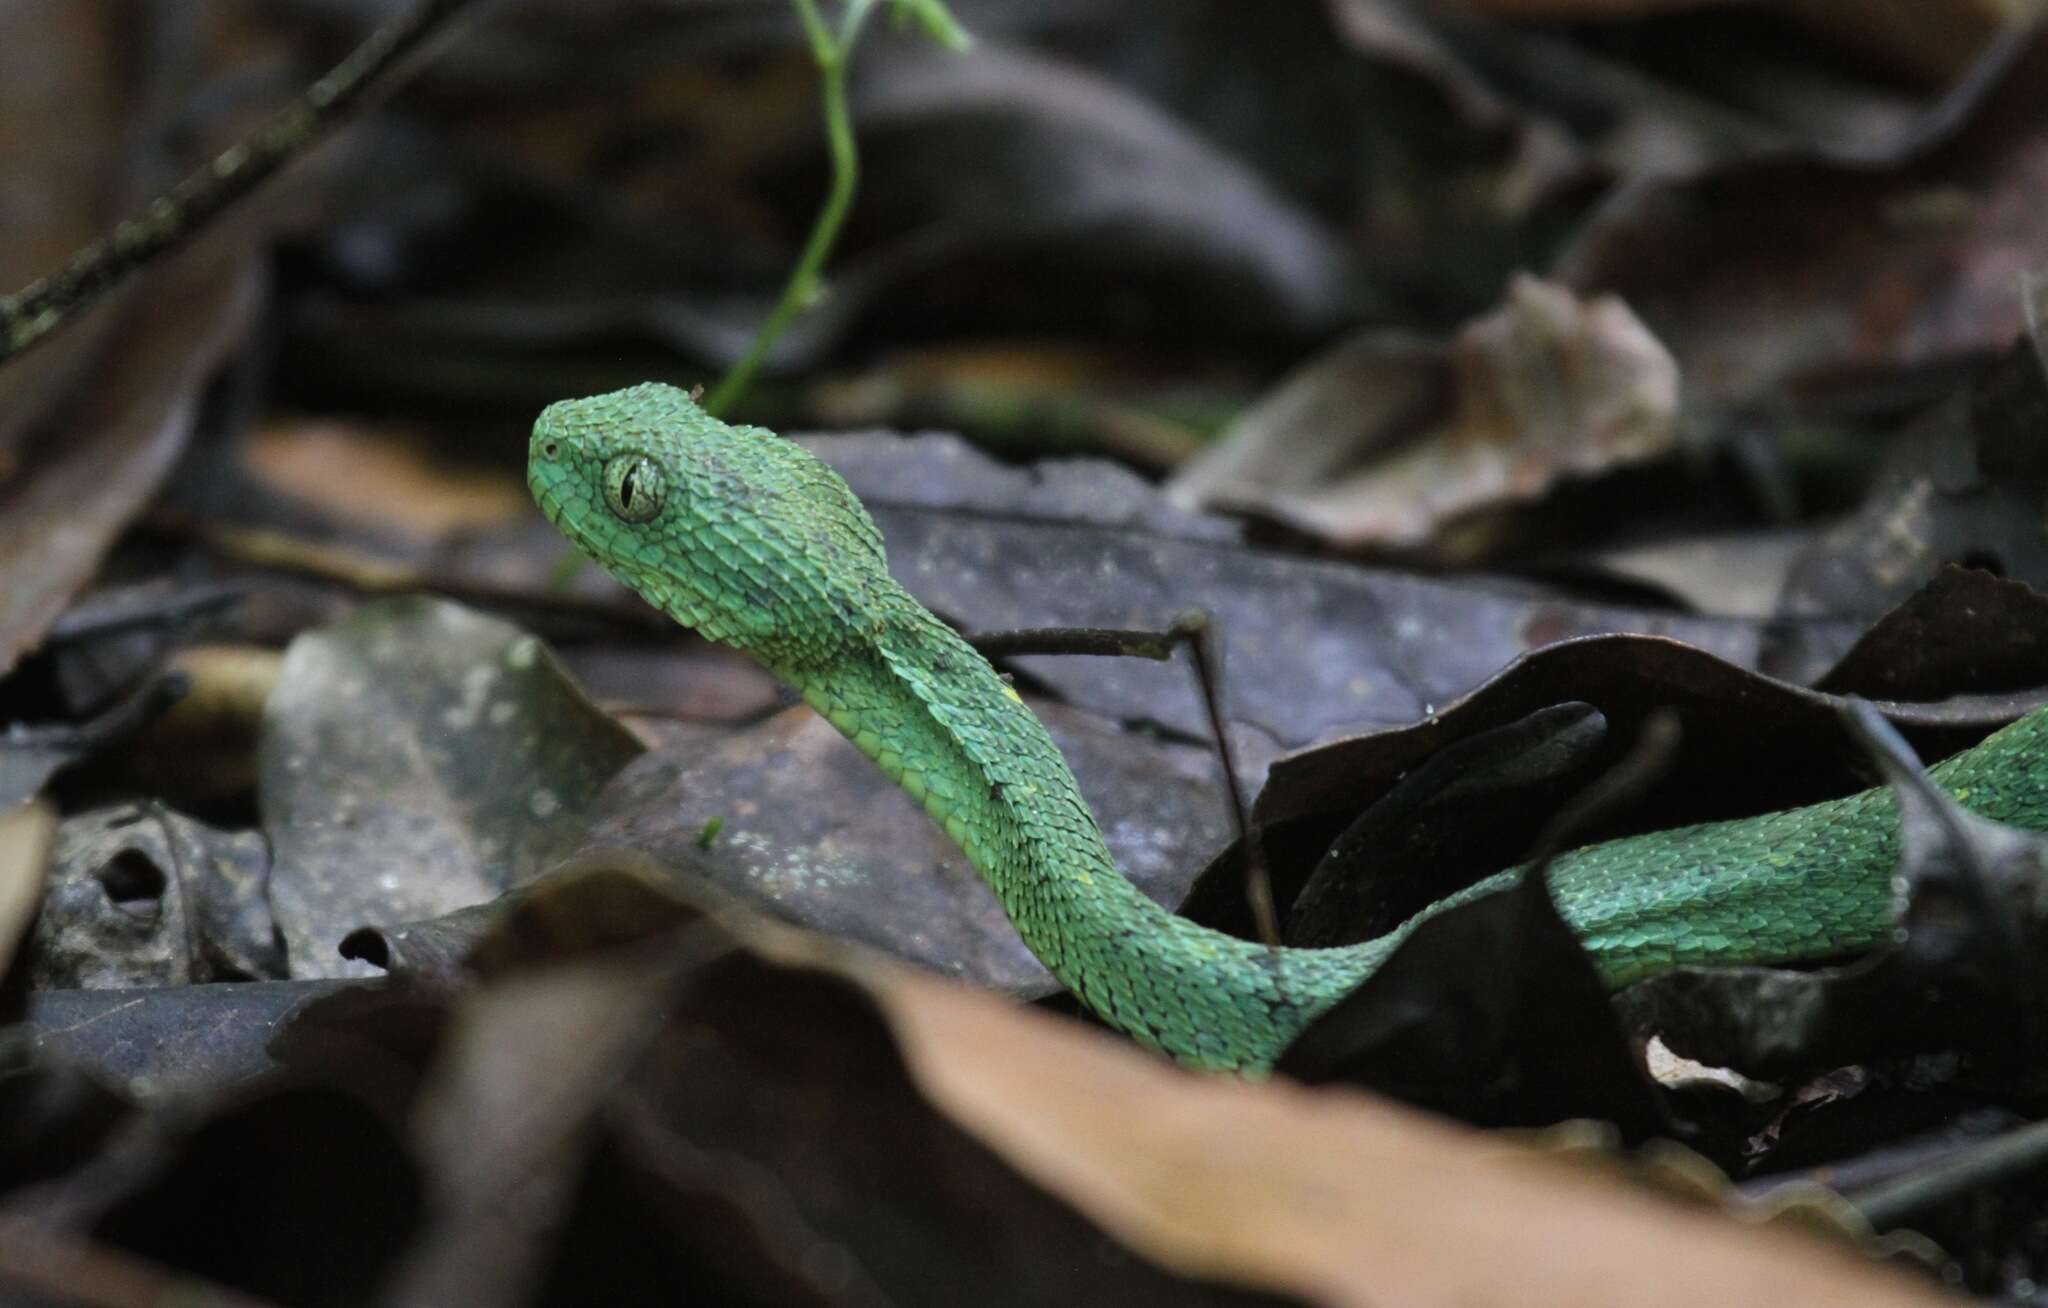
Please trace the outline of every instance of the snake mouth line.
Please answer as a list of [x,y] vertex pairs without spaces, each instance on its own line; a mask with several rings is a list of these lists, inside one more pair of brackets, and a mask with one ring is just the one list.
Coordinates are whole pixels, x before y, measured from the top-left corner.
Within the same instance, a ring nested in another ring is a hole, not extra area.
[[545,518],[580,548],[585,546],[583,534],[575,523],[564,519],[561,497],[553,484],[532,484],[534,497]]

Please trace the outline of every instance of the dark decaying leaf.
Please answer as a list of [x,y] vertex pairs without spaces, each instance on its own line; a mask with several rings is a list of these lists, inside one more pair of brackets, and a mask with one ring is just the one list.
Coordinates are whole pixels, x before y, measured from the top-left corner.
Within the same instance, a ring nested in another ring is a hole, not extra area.
[[1650,182],[1617,192],[1550,271],[1571,286],[1621,295],[1684,365],[1688,405],[1754,403],[1778,387],[1813,387],[1854,370],[1896,369],[1946,363],[2005,348],[2023,326],[2010,272],[2048,262],[2048,234],[2034,218],[2033,201],[2048,174],[2048,31],[2036,29],[1963,126],[1903,165],[1885,168],[1792,155],[1727,164],[1695,177]]
[[[1002,470],[935,437],[848,436],[808,440],[807,446],[838,468],[871,509],[886,538],[893,573],[920,600],[972,632],[1066,625],[1165,630],[1173,616],[1198,606],[1215,616],[1224,647],[1228,712],[1281,746],[1298,746],[1337,729],[1411,721],[1434,713],[1521,653],[1578,635],[1621,630],[1676,637],[1744,665],[1757,658],[1761,628],[1752,622],[1700,618],[1557,598],[1516,582],[1440,580],[1244,549],[1207,531],[1194,540],[1125,473],[1096,464],[1047,464],[1035,470]],[[1207,734],[1202,707],[1186,676],[1140,660],[1027,657],[1013,663],[1071,703],[1115,718],[1161,722],[1193,738]],[[1064,506],[1065,497],[1033,492],[1042,479],[1064,488],[1089,479],[1131,488],[1090,492],[1080,522]],[[1002,516],[968,511],[994,497]],[[973,487],[957,504],[946,491],[956,483]],[[1252,765],[1271,747],[1245,752]]]
[[49,675],[58,688],[60,702],[75,713],[103,704],[161,667],[181,647],[201,643],[246,598],[243,588],[230,584],[180,581],[164,576],[131,583],[97,586],[77,598],[53,623],[45,649]]
[[[301,299],[292,324],[290,370],[300,385],[406,395],[422,406],[537,406],[567,393],[714,370],[743,351],[795,258],[825,167],[814,112],[788,89],[811,74],[801,32],[789,15],[718,4],[678,9],[633,5],[629,22],[546,6],[488,26],[490,35],[449,48],[421,79],[457,105],[483,88],[492,113],[455,134],[434,120],[432,94],[397,106],[409,118],[364,134],[337,212],[319,235],[322,271],[351,294]],[[978,13],[976,46],[963,55],[875,31],[851,68],[864,185],[832,264],[830,287],[776,344],[775,368],[817,367],[848,351],[928,335],[930,322],[1011,339],[1049,324],[1152,341],[1320,339],[1374,302],[1341,228],[1273,182],[1259,154],[1220,147],[1250,104],[1202,125],[1159,106],[1180,87],[1135,88],[1172,42],[1214,59],[1240,57],[1249,39],[1291,71],[1314,59],[1328,92],[1358,104],[1363,66],[1330,45],[1327,27],[1311,9],[1285,23],[1220,10],[1134,32],[1122,14]],[[1135,46],[1117,78],[1032,29],[1077,30]],[[1322,190],[1362,193],[1308,155],[1288,170]],[[1292,107],[1291,124],[1328,128],[1332,117],[1315,102]],[[566,113],[580,125],[573,140],[558,131]]]
[[[583,855],[634,852],[675,873],[702,880],[776,916],[894,953],[958,977],[1023,995],[1050,994],[1058,985],[1022,944],[1006,914],[961,853],[907,796],[808,709],[782,714],[742,733],[695,730],[628,766],[593,805]],[[1179,902],[1193,869],[1228,837],[1227,799],[1211,752],[1119,731],[1070,708],[1034,704],[1073,769],[1119,867],[1146,893],[1169,905]]]
[[[1375,1302],[1392,1287],[1416,1302],[1495,1302],[1569,1248],[1548,1303],[1637,1302],[1665,1276],[1714,1295],[1674,1302],[1752,1302],[1771,1293],[1851,1293],[1857,1303],[1928,1303],[1914,1283],[1800,1236],[1737,1224],[1705,1207],[1646,1202],[1603,1161],[1469,1132],[1362,1096],[1185,1076],[1117,1042],[787,931],[702,916],[658,879],[589,869],[536,888],[475,953],[480,988],[467,995],[343,982],[188,988],[173,993],[325,990],[332,995],[283,1023],[270,1047],[292,1073],[157,1132],[62,1198],[69,1228],[284,1303],[448,1303],[476,1304],[691,1301],[754,1303],[1179,1303]],[[74,1038],[95,1014],[59,1013]]]
[[[1870,783],[1836,722],[1842,697],[1765,677],[1675,641],[1609,635],[1566,642],[1527,655],[1465,697],[1412,726],[1339,739],[1277,759],[1253,809],[1283,911],[1312,874],[1321,878],[1312,930],[1323,940],[1358,939],[1377,934],[1415,908],[1521,859],[1541,821],[1515,793],[1462,792],[1470,802],[1433,820],[1410,821],[1410,812],[1426,807],[1436,759],[1454,746],[1567,704],[1589,704],[1607,723],[1607,743],[1590,749],[1583,764],[1590,772],[1615,764],[1620,741],[1634,738],[1653,711],[1675,711],[1686,741],[1678,759],[1624,821],[1584,833],[1588,839],[1764,812],[1850,792]],[[1938,703],[1887,702],[1886,715],[1932,755],[1946,756],[2041,703],[2048,690],[2048,665],[2030,676],[2027,653],[2043,620],[2036,600],[2023,588],[1958,575],[1940,580],[1860,642],[1850,673],[1878,689],[1965,690]],[[1198,920],[1241,935],[1251,931],[1243,900],[1241,851],[1233,847],[1198,876],[1182,911]],[[1971,636],[1929,645],[1915,635],[1929,625]],[[1512,733],[1471,748],[1488,758],[1497,747],[1520,748]],[[1494,765],[1514,769],[1544,760],[1540,752],[1517,764],[1511,752]],[[1354,823],[1361,835],[1333,844]]]
[[2048,424],[2048,268],[2034,268],[2020,275],[2018,289],[2027,323],[2025,334],[1997,361],[1981,369],[1970,387],[1970,429],[1975,436],[1979,465],[1987,478],[2037,483],[2048,481],[2048,454],[2044,454],[2039,434]]
[[[1621,635],[1582,638],[1532,652],[1433,716],[1412,726],[1336,740],[1277,760],[1254,813],[1262,825],[1271,826],[1318,815],[1350,814],[1451,742],[1559,703],[1582,701],[1607,718],[1610,742],[1632,739],[1651,710],[1667,706],[1679,715],[1686,745],[1640,816],[1644,822],[1675,823],[1797,805],[1853,788],[1859,772],[1835,718],[1841,698],[1760,675],[1676,641]],[[1963,696],[1940,704],[1886,704],[1885,715],[1932,756],[1947,756],[2039,704],[2045,691],[2031,688],[2006,695]],[[1766,776],[1753,765],[1760,756],[1774,760]]]
[[146,678],[87,722],[14,726],[0,741],[0,808],[12,807],[37,795],[60,770],[127,743],[150,723],[171,709],[187,693],[187,681],[178,675]]
[[190,693],[142,730],[127,749],[100,754],[74,780],[85,794],[148,795],[180,808],[219,813],[225,806],[245,804],[255,793],[264,708],[284,662],[281,650],[256,645],[187,645],[170,653],[163,666],[190,686]]
[[2024,583],[2000,578],[1980,569],[1947,567],[1874,625],[1815,686],[1819,691],[1883,701],[1926,702],[1959,695],[2008,693],[2048,685],[2048,597]]
[[269,851],[260,833],[220,831],[156,805],[129,804],[78,814],[61,824],[29,961],[38,989],[145,987],[284,976],[286,959],[268,898]]
[[642,749],[625,729],[587,700],[538,641],[510,626],[440,600],[398,600],[369,605],[335,627],[308,633],[293,643],[266,712],[260,759],[259,802],[275,859],[271,893],[296,978],[368,972],[335,954],[336,942],[364,923],[415,921],[485,901],[543,871],[580,837],[589,803],[612,774]]
[[332,1308],[369,1303],[421,1220],[427,1203],[426,1188],[393,1105],[335,1078],[334,1082],[268,1087],[220,1110],[166,1150],[156,1172],[110,1205],[89,1228],[95,1239],[285,1304]]
[[79,401],[38,417],[36,440],[0,493],[0,572],[9,582],[0,592],[0,671],[10,668],[41,639],[66,605],[94,576],[111,544],[155,492],[193,430],[204,389],[254,313],[256,271],[250,258],[204,245],[172,261],[125,301],[117,332],[93,362],[97,383],[85,388]]
[[[897,310],[920,300],[945,313],[969,273],[1001,261],[1004,278],[1022,286],[1079,287],[1113,277],[1119,293],[1089,306],[1012,300],[1024,315],[1055,309],[1072,328],[1108,328],[1160,340],[1314,338],[1335,328],[1367,306],[1357,258],[1333,229],[1286,202],[1255,171],[1117,84],[1081,68],[990,42],[961,58],[912,46],[861,70],[855,110],[879,154],[868,170],[876,206],[864,220],[906,236],[850,259],[841,276],[859,283],[886,269],[893,280]],[[965,158],[977,159],[976,186],[960,185]]]
[[1875,483],[1855,513],[1817,536],[1799,556],[1787,577],[1781,609],[1788,614],[1873,615],[1901,601],[1952,563],[1987,569],[2040,588],[2048,588],[2048,548],[2039,529],[2044,500],[2048,498],[2048,469],[2039,456],[2040,428],[2028,422],[2041,409],[2048,370],[2035,341],[2023,338],[1997,361],[1979,370],[1972,384],[1915,420],[1893,440]]
[[1919,1047],[1961,1049],[1993,1067],[2021,1068],[2044,1047],[2039,1013],[2048,992],[2048,838],[1978,817],[1927,778],[1903,741],[1871,706],[1858,703],[1847,715],[1883,770],[1901,810],[1900,939],[1893,948],[1855,965],[1809,973],[1766,968],[1684,969],[1640,983],[1621,995],[1622,1008],[1633,1027],[1658,1031],[1672,1047],[1699,1059],[1772,1076]]
[[33,995],[27,1027],[22,1029],[45,1061],[83,1069],[105,1084],[121,1086],[145,1102],[185,1097],[194,1102],[207,1100],[280,1067],[269,1046],[300,1011],[345,989],[362,989],[366,983],[322,980],[166,987],[143,990],[44,990]]
[[[1396,783],[1329,844],[1292,903],[1285,930],[1288,943],[1304,947],[1336,947],[1382,934],[1446,892],[1438,879],[1445,867],[1509,866],[1521,860],[1560,804],[1590,781],[1607,731],[1604,716],[1589,704],[1567,703],[1537,711],[1515,722],[1454,741]],[[1486,821],[1472,821],[1476,811],[1484,811]]]
[[37,1060],[22,1027],[16,1026],[0,1038],[0,1179],[0,1189],[9,1192],[66,1176],[91,1163],[109,1147],[115,1133],[133,1120],[132,1100],[109,1087],[117,1083],[62,1060]]
[[1632,1141],[1675,1132],[1675,1125],[1626,1042],[1602,981],[1573,933],[1558,916],[1539,871],[1511,889],[1450,910],[1421,925],[1370,978],[1301,1032],[1275,1068],[1309,1082],[1359,1085],[1481,1125],[1538,1125],[1581,1116],[1608,1121]]
[[[1478,122],[1508,120],[1530,135],[1541,126],[1582,136],[1593,166],[1620,172],[1620,186],[1659,176],[1683,175],[1758,155],[1809,156],[1876,168],[1903,163],[1965,122],[2010,70],[2013,43],[1987,39],[2010,14],[2002,5],[1874,6],[1853,0],[1791,0],[1772,6],[1703,6],[1692,0],[1490,0],[1452,7],[1399,0],[1353,0],[1335,6],[1355,39],[1382,57],[1409,64],[1439,84]],[[1843,47],[1865,57],[1878,53],[1883,69],[1850,69],[1840,57]],[[1909,95],[1895,74],[1907,71],[1925,94]],[[1800,31],[1802,26],[1839,44],[1830,50]],[[1574,31],[1543,20],[1577,20]]]
[[906,1074],[893,1037],[865,993],[823,970],[771,961],[656,883],[622,872],[591,871],[536,887],[476,951],[480,987],[457,1001],[413,1108],[418,1156],[436,1196],[431,1216],[383,1294],[397,1304],[566,1302],[919,1303],[1068,1301],[1247,1303],[1271,1300],[1181,1280],[1122,1250],[932,1107]]

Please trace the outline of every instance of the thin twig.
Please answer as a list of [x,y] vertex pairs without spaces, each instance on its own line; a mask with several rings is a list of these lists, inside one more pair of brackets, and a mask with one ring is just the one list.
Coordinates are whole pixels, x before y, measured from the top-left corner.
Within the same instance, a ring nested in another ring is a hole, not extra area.
[[967,642],[988,659],[1022,655],[1075,655],[1143,658],[1166,662],[1187,638],[1172,632],[1129,629],[1062,627],[967,635]]
[[1189,646],[1208,724],[1219,755],[1239,846],[1246,851],[1246,896],[1261,940],[1271,947],[1281,945],[1275,901],[1262,849],[1253,836],[1224,714],[1221,652],[1212,618],[1205,612],[1194,611],[1180,615],[1166,631],[1101,628],[1043,628],[967,636],[969,643],[987,658],[1024,654],[1080,655],[1145,658],[1165,662],[1180,645]]
[[1908,1174],[1844,1196],[1877,1230],[1886,1230],[1916,1217],[1935,1205],[1967,1192],[2048,1168],[2048,1122],[2036,1122],[1980,1143]]
[[414,8],[376,29],[363,43],[257,131],[227,149],[118,224],[109,235],[79,250],[61,269],[0,300],[0,364],[27,351],[159,256],[188,242],[214,218],[324,136],[330,128],[362,104],[370,92],[392,82],[403,60],[475,0],[422,0]]
[[1206,612],[1194,611],[1177,617],[1169,633],[1190,645],[1208,723],[1218,752],[1240,847],[1245,851],[1245,894],[1261,941],[1274,949],[1281,945],[1276,906],[1261,842],[1254,837],[1224,713],[1222,655],[1214,621]]

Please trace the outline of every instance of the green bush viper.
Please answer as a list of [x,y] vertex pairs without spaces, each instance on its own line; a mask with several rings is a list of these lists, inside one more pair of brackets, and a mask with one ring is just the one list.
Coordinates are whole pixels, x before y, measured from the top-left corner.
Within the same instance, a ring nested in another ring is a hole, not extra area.
[[[1430,907],[1387,936],[1339,949],[1269,948],[1196,925],[1152,903],[1118,872],[1070,772],[1041,724],[984,659],[890,579],[878,530],[843,480],[807,452],[768,431],[720,423],[674,386],[647,384],[603,396],[553,404],[538,419],[530,442],[529,486],[547,517],[588,555],[679,622],[749,653],[795,690],[928,811],[995,891],[1025,942],[1058,979],[1108,1022],[1191,1066],[1264,1070],[1310,1020],[1367,977],[1415,923],[1444,907],[1508,885],[1513,868]],[[1555,903],[1613,987],[1675,965],[1763,963],[1853,953],[1885,941],[1895,928],[1896,809],[1887,791],[1875,790],[1788,811],[1616,840],[1561,855],[1549,873]],[[1936,769],[1934,776],[1972,810],[2031,829],[2048,829],[2048,710],[2030,715]]]

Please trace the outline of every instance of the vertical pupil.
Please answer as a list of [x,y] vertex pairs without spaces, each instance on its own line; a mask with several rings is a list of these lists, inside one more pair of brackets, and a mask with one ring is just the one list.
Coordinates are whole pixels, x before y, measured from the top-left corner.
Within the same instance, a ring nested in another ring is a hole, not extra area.
[[629,464],[622,477],[619,493],[622,506],[630,510],[635,496],[635,482],[639,472],[639,463]]

